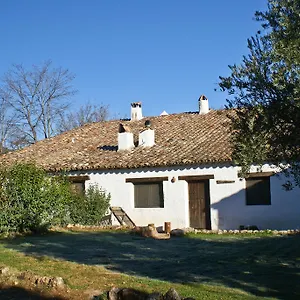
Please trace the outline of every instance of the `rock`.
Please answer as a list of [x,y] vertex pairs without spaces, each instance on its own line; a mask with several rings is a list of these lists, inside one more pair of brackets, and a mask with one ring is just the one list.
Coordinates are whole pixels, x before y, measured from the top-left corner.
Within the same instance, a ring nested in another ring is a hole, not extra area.
[[23,274],[23,275],[22,279],[34,282],[36,285],[43,286],[47,286],[53,288],[59,289],[63,289],[66,288],[64,281],[61,277],[52,277],[44,276],[40,277],[36,276],[30,276],[29,272],[28,274]]
[[160,233],[165,233],[163,226],[160,226],[156,227],[157,232]]
[[146,299],[147,300],[164,300],[164,298],[162,294],[157,292],[155,293],[153,293],[149,295],[148,296]]
[[173,229],[172,231],[171,229],[170,235],[173,236],[180,237],[185,235],[185,231],[182,229]]
[[195,233],[195,229],[191,227],[187,227],[183,229],[185,233]]
[[125,288],[118,292],[118,299],[127,300],[145,300],[149,296],[148,293],[147,293],[133,289],[129,288]]
[[[45,286],[49,284],[50,280],[51,279],[45,276],[41,277],[37,277],[35,281],[35,284],[38,285],[43,285]],[[26,278],[27,280],[27,276],[26,275],[25,277],[26,273],[22,279],[24,280]]]
[[129,288],[124,288],[120,289],[120,288],[113,287],[108,293],[108,300],[183,300],[196,300],[193,298],[181,298],[180,296],[174,288],[170,288],[165,295],[162,294],[158,292],[153,293],[149,294],[148,293],[133,289]]
[[181,298],[177,292],[174,288],[170,288],[167,292],[164,297],[164,300],[181,300]]
[[121,289],[114,287],[108,292],[108,300],[118,300],[118,294]]
[[39,277],[34,275],[33,273],[26,271],[24,271],[22,272],[17,275],[17,279],[25,281],[25,280],[33,283],[37,284],[37,281]]
[[156,239],[161,239],[161,240],[170,238],[170,234],[164,233],[158,233],[154,225],[150,224],[147,226],[140,227],[138,226],[134,227],[131,232],[135,234],[142,235],[140,236],[146,237],[150,237]]
[[36,284],[47,286],[52,287],[54,286],[53,279],[49,277],[45,276],[41,277],[39,277],[36,282],[38,283]]
[[63,278],[61,277],[53,277],[55,278],[51,278],[49,282],[51,286],[56,288],[59,289],[63,289],[65,288],[65,284]]
[[3,275],[9,275],[11,273],[9,268],[7,267],[2,267],[0,270],[0,274]]
[[[149,294],[144,292],[129,288],[125,288],[121,289],[114,287],[109,291],[108,296],[108,300],[147,300],[149,296]],[[161,299],[159,298],[149,298],[154,300],[157,299]]]

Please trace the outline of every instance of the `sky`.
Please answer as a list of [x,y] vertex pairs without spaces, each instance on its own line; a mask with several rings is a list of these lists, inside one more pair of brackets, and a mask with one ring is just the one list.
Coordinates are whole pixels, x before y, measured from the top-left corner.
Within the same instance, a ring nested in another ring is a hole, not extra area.
[[157,116],[164,110],[170,113],[177,113],[198,110],[198,97],[203,94],[207,96],[211,108],[219,109],[226,104],[226,94],[218,91],[219,76],[226,76],[230,74],[228,65],[241,62],[242,56],[247,54],[247,39],[256,33],[261,24],[253,19],[256,10],[266,10],[268,0],[154,0],[150,1],[142,0],[1,0],[0,4],[0,34],[1,38],[0,57],[0,78],[8,71],[12,64],[23,64],[27,69],[34,65],[40,65],[45,61],[51,59],[54,67],[68,68],[76,76],[73,83],[78,92],[71,100],[73,110],[86,103],[108,105],[111,117],[130,117],[130,102],[142,101],[143,116]]

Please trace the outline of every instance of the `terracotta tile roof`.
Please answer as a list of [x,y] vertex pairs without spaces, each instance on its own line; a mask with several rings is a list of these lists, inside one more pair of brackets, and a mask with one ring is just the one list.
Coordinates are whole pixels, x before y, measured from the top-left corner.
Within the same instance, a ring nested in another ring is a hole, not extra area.
[[[229,126],[228,111],[211,111],[207,114],[201,115],[194,113],[186,113],[146,118],[139,121],[122,121],[118,120],[95,123],[91,123],[49,139],[43,140],[21,150],[2,155],[0,159],[0,164],[10,164],[16,161],[33,161],[50,171],[68,170],[110,169],[137,168],[141,167],[191,165],[202,163],[225,162],[231,161],[231,151]],[[118,145],[118,132],[120,123],[130,127],[136,140],[140,131],[144,128],[144,124],[147,119],[151,120],[152,127],[155,131],[155,145],[149,148],[139,147],[127,151],[117,151]]]

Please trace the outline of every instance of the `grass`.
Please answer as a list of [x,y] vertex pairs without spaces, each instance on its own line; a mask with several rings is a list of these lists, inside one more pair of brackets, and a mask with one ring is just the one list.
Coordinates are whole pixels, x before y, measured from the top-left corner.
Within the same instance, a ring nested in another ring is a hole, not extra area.
[[286,236],[258,235],[249,236],[229,235],[192,235],[182,238],[172,238],[168,240],[154,240],[131,235],[126,232],[101,231],[91,232],[83,232],[61,231],[38,236],[27,236],[0,240],[0,265],[6,265],[22,271],[29,270],[38,275],[62,276],[73,292],[81,294],[86,290],[96,289],[103,291],[109,290],[112,286],[125,287],[132,287],[150,292],[155,291],[166,292],[170,287],[174,287],[182,296],[203,299],[300,299],[300,235]]

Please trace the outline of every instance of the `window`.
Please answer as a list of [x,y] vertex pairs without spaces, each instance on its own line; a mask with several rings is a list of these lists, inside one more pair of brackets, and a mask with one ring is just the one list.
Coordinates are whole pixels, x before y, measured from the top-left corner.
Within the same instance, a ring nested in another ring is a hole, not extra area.
[[270,183],[270,178],[269,176],[267,177],[251,177],[246,179],[246,205],[271,205]]
[[125,183],[132,183],[134,186],[134,208],[164,208],[163,187],[163,181],[168,181],[168,177],[149,177],[147,178],[127,178]]
[[85,182],[71,182],[71,187],[72,191],[76,193],[76,194],[83,195],[85,191]]
[[163,191],[163,183],[161,182],[152,182],[150,183],[134,183],[134,202],[135,208],[163,208],[164,206]]
[[71,189],[76,193],[80,195],[83,195],[85,192],[85,181],[88,180],[89,180],[89,176],[69,176],[68,178],[71,183]]

